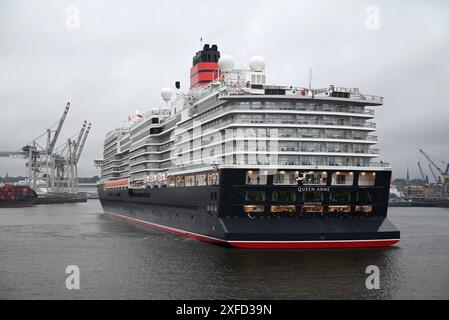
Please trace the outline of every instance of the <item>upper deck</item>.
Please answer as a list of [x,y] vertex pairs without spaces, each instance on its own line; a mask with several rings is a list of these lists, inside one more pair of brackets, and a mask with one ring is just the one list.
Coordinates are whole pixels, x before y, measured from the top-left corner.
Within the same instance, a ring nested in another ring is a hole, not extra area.
[[[374,119],[373,107],[383,105],[383,97],[365,94],[357,88],[348,88],[331,85],[326,88],[309,88],[292,85],[272,85],[266,83],[264,58],[256,57],[251,60],[249,69],[235,69],[229,65],[229,58],[223,56],[217,64],[217,70],[211,70],[207,66],[207,81],[195,79],[188,92],[174,91],[165,87],[161,94],[166,104],[133,118],[128,127],[108,134],[105,145],[104,169],[115,177],[128,177],[131,181],[153,175],[202,170],[213,163],[222,168],[267,168],[273,165],[290,169],[301,168],[347,168],[353,170],[368,168],[376,168],[389,171],[389,164],[372,160],[379,157],[379,150],[372,147],[377,143],[377,137],[371,134],[376,130],[376,123],[368,121]],[[198,68],[202,62],[194,62],[194,71],[199,74]]]

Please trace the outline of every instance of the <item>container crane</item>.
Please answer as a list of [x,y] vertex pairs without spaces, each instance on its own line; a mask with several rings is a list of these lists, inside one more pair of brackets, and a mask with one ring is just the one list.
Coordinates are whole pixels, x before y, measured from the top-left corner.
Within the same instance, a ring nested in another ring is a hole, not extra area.
[[[0,157],[13,157],[27,159],[28,183],[32,188],[36,188],[39,175],[44,174],[39,178],[47,180],[47,193],[59,193],[69,189],[73,192],[77,192],[78,182],[77,164],[79,160],[85,143],[90,130],[91,124],[87,125],[87,121],[84,121],[82,128],[79,133],[76,141],[72,141],[70,137],[63,145],[55,147],[59,137],[70,107],[70,102],[68,102],[60,119],[51,126],[42,134],[18,151],[0,151]],[[46,134],[47,140],[46,147],[42,147],[39,142]],[[51,129],[56,126],[55,130]]]
[[90,131],[91,126],[91,122],[87,125],[87,121],[84,121],[84,122],[77,139],[73,144],[73,149],[70,157],[74,172],[75,177],[74,178],[75,189],[77,190],[78,188],[78,171],[77,166],[86,141]]
[[76,162],[77,164],[79,160],[84,147],[85,143],[90,132],[91,127],[91,123],[89,123],[87,127],[86,131],[83,136],[82,141],[78,148],[76,156]]
[[448,163],[444,171],[438,166],[426,152],[421,149],[419,149],[419,150],[430,163],[432,167],[436,169],[437,171],[443,178],[446,191],[446,193],[449,189],[449,165]]
[[58,125],[55,131],[54,132],[53,139],[51,139],[51,129],[47,129],[48,140],[47,141],[47,147],[46,149],[47,155],[51,155],[53,151],[60,133],[70,107],[70,103],[69,101],[66,105],[65,109],[62,116],[59,121]]
[[427,184],[429,183],[429,179],[427,175],[425,175],[420,163],[419,161],[418,163],[418,167],[422,178],[426,185]]
[[429,168],[434,179],[436,183],[442,184],[441,183],[441,177],[436,175],[436,174],[433,169],[431,165],[429,163]]

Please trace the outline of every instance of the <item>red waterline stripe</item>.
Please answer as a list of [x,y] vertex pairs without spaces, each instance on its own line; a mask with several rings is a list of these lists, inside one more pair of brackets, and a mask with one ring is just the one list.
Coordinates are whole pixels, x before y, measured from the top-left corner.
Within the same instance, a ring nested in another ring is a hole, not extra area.
[[323,249],[346,248],[363,248],[386,247],[392,246],[400,241],[399,239],[362,240],[346,240],[324,241],[228,241],[203,235],[190,232],[149,222],[139,219],[121,215],[109,213],[105,213],[105,215],[115,219],[127,222],[132,222],[147,227],[194,239],[205,242],[219,244],[227,244],[237,248],[260,249]]
[[367,240],[345,241],[302,241],[280,242],[262,242],[229,241],[228,243],[235,247],[241,248],[262,249],[326,249],[349,248],[363,248],[386,247],[392,246],[400,241],[397,238],[392,240]]

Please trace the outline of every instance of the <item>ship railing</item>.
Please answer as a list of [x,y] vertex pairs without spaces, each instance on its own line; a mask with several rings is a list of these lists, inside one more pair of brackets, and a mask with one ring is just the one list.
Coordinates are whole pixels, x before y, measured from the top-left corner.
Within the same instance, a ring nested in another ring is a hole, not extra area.
[[369,148],[367,149],[356,149],[352,152],[354,153],[359,154],[373,154],[377,155],[380,154],[380,150],[378,149]]
[[[284,120],[280,120],[275,123],[284,124],[288,124],[311,125],[329,126],[340,127],[347,127],[368,128],[376,128],[376,124],[371,122],[359,123],[340,123],[337,121],[298,121]],[[259,119],[255,119],[243,117],[237,117],[236,122],[245,123],[260,124],[267,123],[269,122]],[[272,121],[269,123],[273,123]]]
[[383,104],[383,102],[384,98],[379,96],[369,95],[360,95],[360,100],[372,103],[376,103]]
[[[258,106],[249,105],[241,104],[231,104],[233,105],[223,106],[218,108],[213,112],[206,115],[198,115],[195,120],[206,121],[226,112],[234,110],[265,110],[288,111],[303,111],[324,112],[318,108],[314,108],[310,110],[301,110],[304,108],[297,108],[293,105],[291,108],[287,108],[280,106],[273,107],[262,104]],[[365,114],[374,115],[374,110],[335,110],[329,111],[323,111],[325,112],[344,113],[361,114]],[[284,123],[319,124],[324,124],[322,123],[313,123],[309,121],[303,120],[284,120]],[[192,125],[191,121],[189,121],[184,124],[180,124],[180,128],[188,129]],[[337,122],[333,122],[329,125],[341,125]],[[268,122],[274,123],[272,119],[267,121]],[[366,125],[371,128],[372,124]]]
[[369,167],[391,167],[391,164],[386,162],[381,161],[379,162],[371,162],[369,163]]
[[[334,87],[332,86],[328,88],[316,89],[312,89],[313,94],[319,97],[323,96],[328,98],[330,93],[335,92],[347,93],[351,96],[349,98],[329,97],[331,98],[345,100],[361,101],[364,102],[378,104],[383,104],[384,97],[371,95],[361,94],[358,88],[354,88]],[[235,95],[244,95],[251,94],[251,89],[248,88],[248,83],[241,81],[220,81],[220,84],[224,86],[227,89],[220,91],[220,96]],[[309,89],[300,87],[277,86],[275,87],[284,88],[289,91],[288,96],[305,96]]]
[[378,137],[373,135],[368,135],[364,136],[353,136],[352,138],[353,140],[370,141],[374,141],[374,142],[378,140]]
[[150,143],[149,139],[147,138],[142,140],[136,144],[133,144],[129,147],[134,150],[139,148],[149,143]]

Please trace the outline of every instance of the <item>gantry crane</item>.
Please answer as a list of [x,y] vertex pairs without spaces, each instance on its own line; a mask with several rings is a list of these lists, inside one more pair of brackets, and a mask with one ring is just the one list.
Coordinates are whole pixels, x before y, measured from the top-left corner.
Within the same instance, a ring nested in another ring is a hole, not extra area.
[[427,175],[425,175],[423,170],[419,161],[418,162],[418,167],[422,178],[425,183],[425,184],[429,184],[429,179]]
[[[77,192],[78,188],[78,174],[77,165],[79,160],[92,124],[87,125],[87,121],[84,121],[82,128],[79,133],[76,141],[72,141],[70,137],[63,145],[56,147],[57,141],[70,108],[70,103],[67,103],[62,116],[59,120],[42,134],[34,139],[20,150],[9,152],[5,151],[0,153],[0,157],[15,157],[27,159],[27,167],[28,183],[32,188],[36,188],[38,179],[45,179],[48,193],[72,192]],[[39,139],[45,135],[47,136],[47,140],[46,147],[42,147],[39,143]],[[55,130],[51,129],[56,126]]]
[[[426,152],[421,149],[419,149],[420,153],[422,153],[426,159],[430,162],[431,167],[435,168],[440,175],[441,175],[440,180],[441,182],[441,176],[443,179],[444,183],[446,192],[448,192],[449,188],[449,162],[446,166],[445,170],[443,171],[436,163]],[[442,161],[441,161],[444,165],[446,163]]]
[[435,183],[440,184],[441,184],[441,177],[436,175],[436,174],[431,165],[429,163],[429,168],[433,177],[435,181]]
[[66,106],[62,116],[59,121],[56,130],[55,129],[53,137],[51,140],[51,129],[47,129],[47,146],[46,151],[47,155],[51,155],[53,151],[60,133],[70,107],[70,102],[68,102]]

